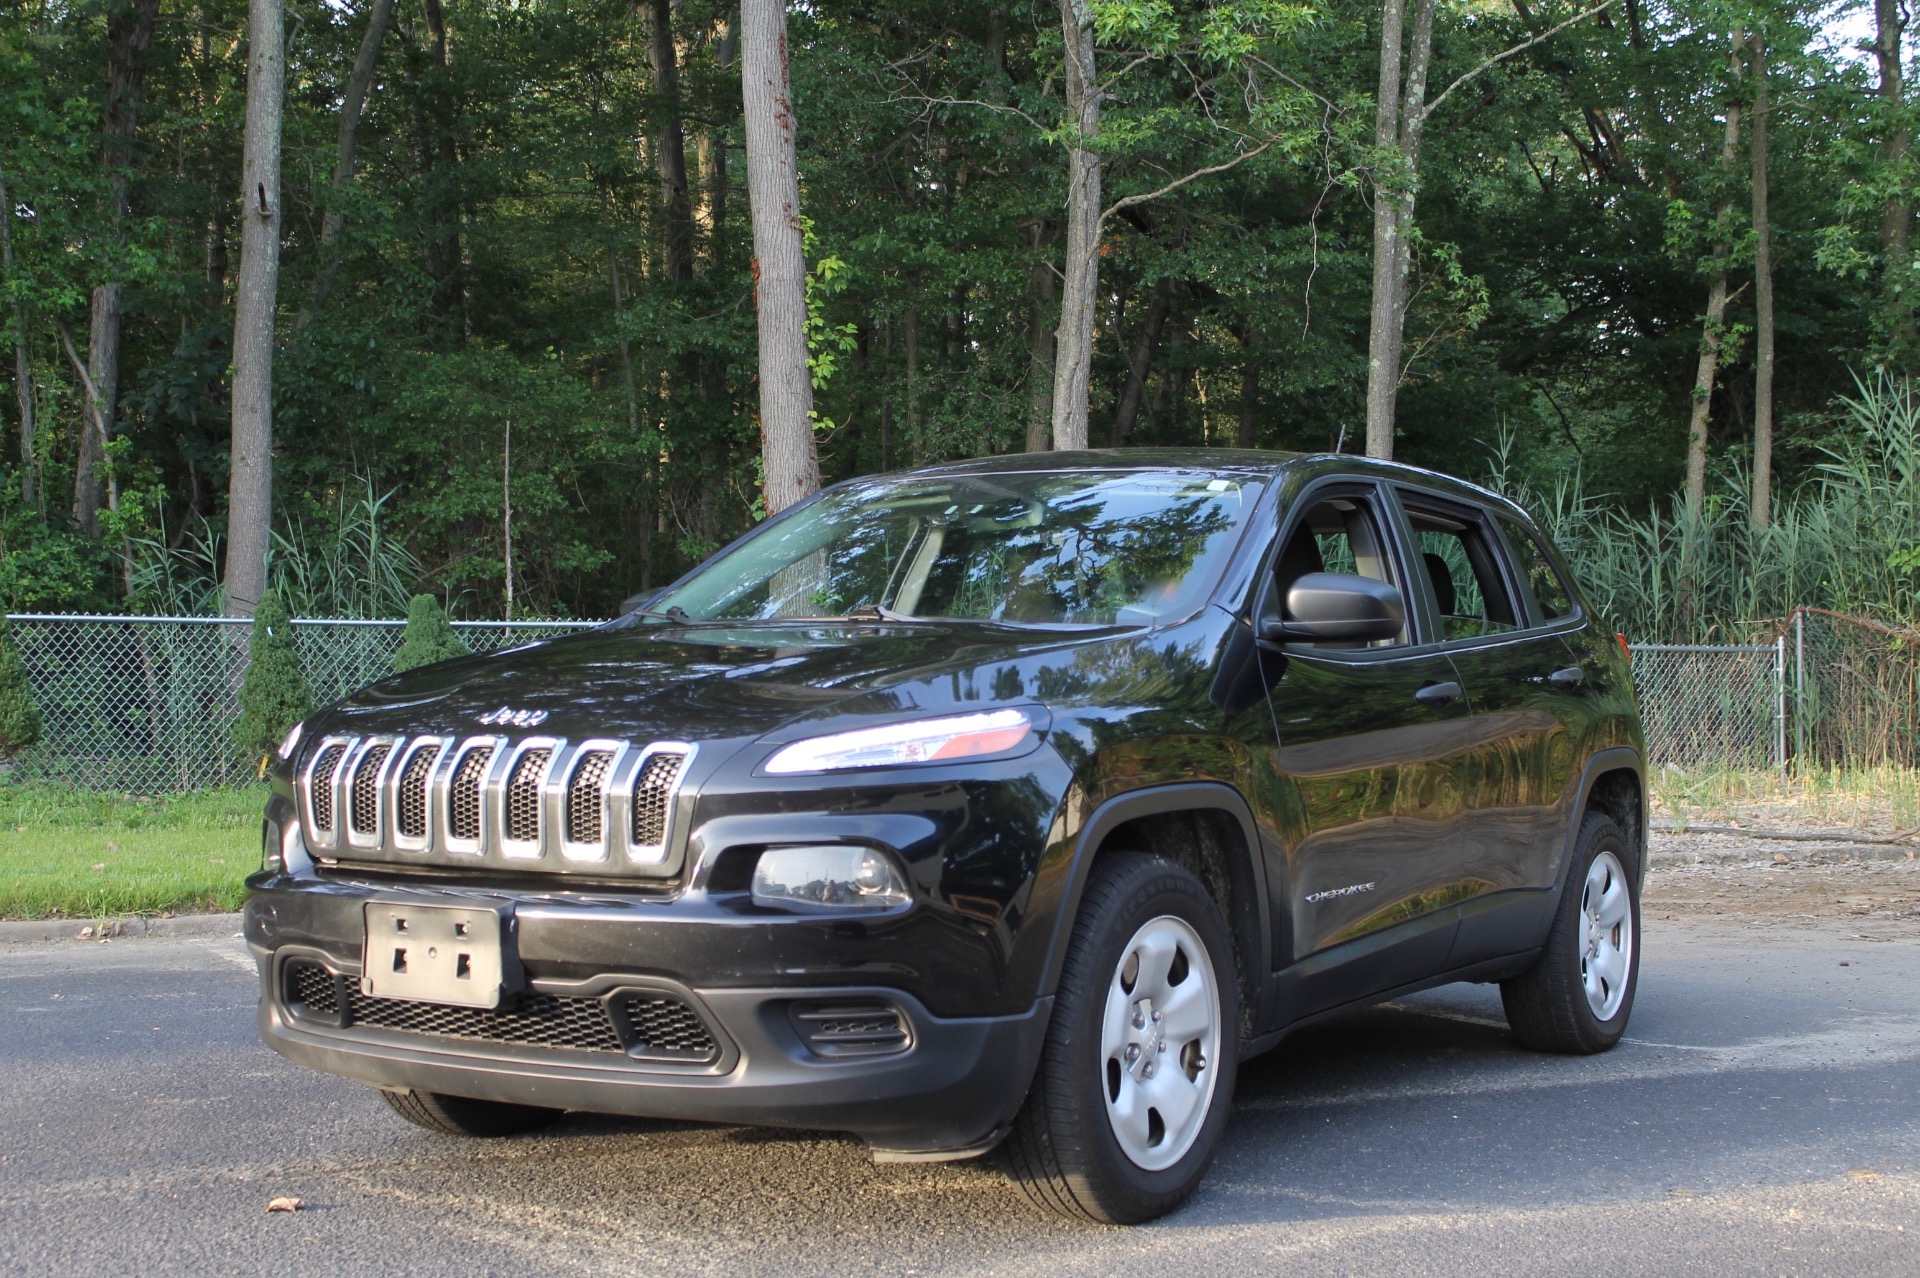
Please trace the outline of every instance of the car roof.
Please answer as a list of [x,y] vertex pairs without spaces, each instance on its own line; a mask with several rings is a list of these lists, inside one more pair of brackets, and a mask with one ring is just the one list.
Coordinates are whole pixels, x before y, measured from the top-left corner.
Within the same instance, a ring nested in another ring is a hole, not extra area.
[[1009,453],[898,471],[886,477],[983,475],[1014,472],[1070,471],[1174,471],[1224,476],[1277,475],[1283,472],[1299,472],[1306,476],[1343,475],[1393,479],[1482,502],[1531,522],[1517,504],[1479,485],[1437,471],[1351,454],[1217,448],[1131,448]]

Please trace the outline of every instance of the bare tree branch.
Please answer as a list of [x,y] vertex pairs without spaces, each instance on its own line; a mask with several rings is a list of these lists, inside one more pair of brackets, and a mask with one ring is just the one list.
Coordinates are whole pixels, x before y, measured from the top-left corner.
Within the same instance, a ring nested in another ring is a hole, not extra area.
[[1457,78],[1422,109],[1422,117],[1430,116],[1448,97],[1465,84],[1501,62],[1545,40],[1572,25],[1612,7],[1616,0],[1606,0],[1602,4],[1567,19],[1524,41],[1488,58]]
[[1226,162],[1193,171],[1154,191],[1124,197],[1108,207],[1100,215],[1099,221],[1101,225],[1122,210],[1156,200],[1198,179],[1230,170],[1268,150],[1280,140],[1276,136]]

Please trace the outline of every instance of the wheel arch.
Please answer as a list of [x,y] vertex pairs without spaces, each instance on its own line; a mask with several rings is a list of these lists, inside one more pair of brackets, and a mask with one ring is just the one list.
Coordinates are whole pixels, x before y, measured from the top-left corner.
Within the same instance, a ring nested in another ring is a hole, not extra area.
[[1630,747],[1614,747],[1594,753],[1585,766],[1563,846],[1557,882],[1562,890],[1582,823],[1590,810],[1604,813],[1620,827],[1635,858],[1634,874],[1636,890],[1644,880],[1647,863],[1647,792],[1644,760],[1639,751]]
[[1250,808],[1238,791],[1221,783],[1197,782],[1153,786],[1111,797],[1092,812],[1076,840],[1048,948],[1040,994],[1049,996],[1057,990],[1068,946],[1092,869],[1103,856],[1125,851],[1143,851],[1161,855],[1195,874],[1218,905],[1234,939],[1236,975],[1242,991],[1240,1038],[1247,1041],[1263,997],[1272,951],[1272,930],[1260,836]]

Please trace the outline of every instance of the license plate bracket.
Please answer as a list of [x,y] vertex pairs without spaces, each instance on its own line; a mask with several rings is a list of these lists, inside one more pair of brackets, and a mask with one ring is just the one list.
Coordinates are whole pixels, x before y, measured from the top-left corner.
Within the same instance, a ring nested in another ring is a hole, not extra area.
[[512,941],[511,911],[483,905],[465,906],[423,905],[370,902],[364,906],[365,935],[361,989],[367,996],[495,1010],[524,983]]

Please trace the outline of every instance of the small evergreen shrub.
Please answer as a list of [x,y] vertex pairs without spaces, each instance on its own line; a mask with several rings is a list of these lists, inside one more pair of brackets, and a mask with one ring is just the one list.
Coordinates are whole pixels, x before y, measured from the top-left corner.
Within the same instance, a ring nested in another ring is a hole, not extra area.
[[11,754],[37,741],[41,731],[41,719],[26,676],[25,669],[13,640],[10,623],[0,613],[0,755]]
[[312,711],[311,693],[302,672],[292,639],[291,622],[281,594],[276,588],[265,591],[254,613],[246,673],[240,696],[241,714],[232,731],[235,745],[246,760],[266,762],[291,727]]
[[455,657],[469,655],[469,650],[452,628],[448,616],[435,598],[427,593],[412,596],[402,643],[392,659],[394,672],[402,672]]

